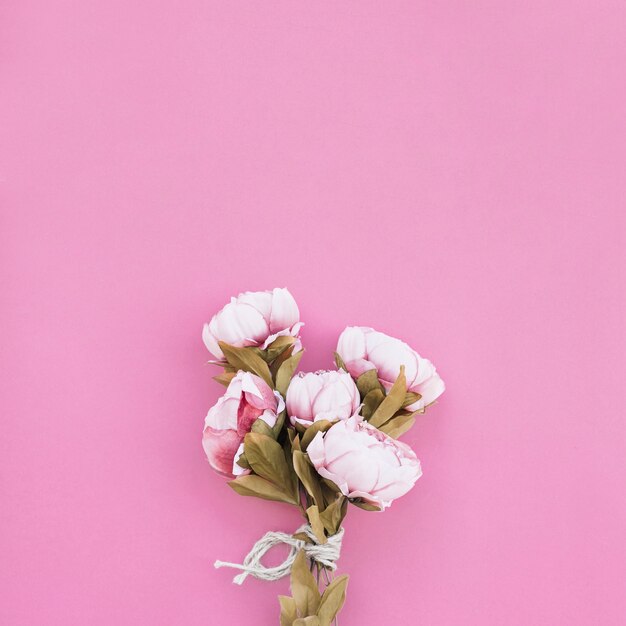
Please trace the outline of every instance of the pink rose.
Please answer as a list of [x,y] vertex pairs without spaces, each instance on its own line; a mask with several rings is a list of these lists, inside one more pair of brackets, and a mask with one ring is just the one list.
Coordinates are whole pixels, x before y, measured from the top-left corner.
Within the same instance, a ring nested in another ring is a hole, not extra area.
[[321,371],[313,373],[299,374],[293,378],[289,386],[286,397],[287,411],[292,424],[299,423],[308,426],[315,421],[322,420],[347,419],[358,411],[360,400],[359,392],[349,373],[342,371]]
[[284,402],[279,393],[271,389],[262,378],[247,372],[239,371],[229,384],[225,393],[209,411],[206,417],[203,435],[203,446],[210,464],[219,473],[230,476],[246,473],[236,462],[243,449],[243,439],[257,419],[262,419],[270,428],[276,424],[278,414],[284,409]]
[[408,391],[418,393],[422,396],[420,400],[406,407],[410,411],[420,410],[434,402],[445,391],[445,384],[437,373],[433,364],[427,359],[423,358],[403,341],[366,327],[348,327],[341,334],[338,341],[337,350],[351,375],[356,378],[368,370],[375,369],[382,385],[389,391],[399,374],[400,366],[404,365]]
[[407,445],[384,434],[358,416],[337,422],[324,433],[318,431],[306,450],[319,475],[334,482],[345,496],[352,498],[360,498],[383,509],[391,505],[392,501],[405,494],[412,488],[422,473],[420,463],[415,454]]
[[[230,303],[226,304],[223,309],[214,315],[210,323],[204,325],[202,336],[207,349],[218,359],[223,359],[224,355],[218,345],[219,340],[236,347],[257,346],[265,348],[279,336],[290,335],[298,338],[299,329],[302,325],[299,321],[299,310],[293,297],[286,288],[276,288],[271,291],[253,292],[246,292],[232,298]],[[294,350],[295,353],[302,348],[299,340]]]

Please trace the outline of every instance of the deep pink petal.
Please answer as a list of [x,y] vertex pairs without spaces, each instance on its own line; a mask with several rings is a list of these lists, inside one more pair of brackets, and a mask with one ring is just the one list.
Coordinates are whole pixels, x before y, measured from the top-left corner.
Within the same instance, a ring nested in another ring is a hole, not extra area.
[[242,439],[235,430],[218,430],[208,427],[204,429],[203,438],[203,446],[208,460],[213,469],[226,476],[232,476],[233,460]]
[[241,438],[250,431],[253,423],[263,412],[263,410],[258,408],[247,402],[246,398],[244,393],[240,401],[237,414],[237,432]]

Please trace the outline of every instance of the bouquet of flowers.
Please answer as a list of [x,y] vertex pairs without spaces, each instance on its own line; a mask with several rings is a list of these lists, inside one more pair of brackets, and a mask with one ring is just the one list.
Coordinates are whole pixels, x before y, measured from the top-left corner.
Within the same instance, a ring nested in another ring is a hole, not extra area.
[[[334,577],[344,531],[341,525],[350,504],[369,511],[383,511],[412,488],[421,474],[420,462],[411,448],[397,439],[413,426],[417,414],[423,413],[444,391],[444,384],[431,362],[399,340],[367,327],[348,327],[340,334],[335,355],[336,370],[295,374],[303,352],[300,336],[301,323],[297,304],[287,289],[277,288],[271,291],[241,293],[216,314],[203,330],[203,341],[223,371],[213,378],[226,387],[226,392],[207,413],[202,443],[209,463],[216,471],[231,478],[228,485],[239,494],[285,503],[298,508],[305,522],[295,533],[269,532],[256,543],[242,564],[216,561],[215,567],[232,567],[241,571],[233,581],[241,585],[248,575],[271,581],[290,574],[292,597],[279,596],[281,626],[328,626],[335,621],[345,600],[348,575]],[[265,567],[260,560],[267,550],[281,542],[291,547],[285,562],[275,567]]]

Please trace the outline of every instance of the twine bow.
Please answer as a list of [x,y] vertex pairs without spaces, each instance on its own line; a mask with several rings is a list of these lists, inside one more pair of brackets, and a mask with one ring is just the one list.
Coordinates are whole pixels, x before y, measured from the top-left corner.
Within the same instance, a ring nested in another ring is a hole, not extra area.
[[[300,550],[304,550],[308,558],[317,562],[333,572],[336,568],[336,561],[339,559],[344,529],[340,528],[336,534],[328,538],[327,543],[323,544],[318,543],[310,525],[306,524],[297,529],[296,533],[305,533],[314,543],[310,543],[283,532],[271,531],[265,534],[261,539],[256,542],[244,560],[243,564],[225,562],[218,560],[214,563],[214,568],[229,567],[243,571],[232,579],[235,584],[242,585],[248,575],[263,580],[272,581],[277,580],[289,574],[296,556]],[[266,567],[261,563],[261,559],[269,549],[278,544],[285,544],[291,547],[285,560],[279,565],[272,567]]]

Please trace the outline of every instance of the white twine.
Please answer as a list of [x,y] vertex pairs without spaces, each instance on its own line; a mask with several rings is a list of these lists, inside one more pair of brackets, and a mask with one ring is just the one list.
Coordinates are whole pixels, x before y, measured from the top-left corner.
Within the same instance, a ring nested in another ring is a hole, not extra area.
[[[242,585],[248,575],[263,580],[272,581],[277,580],[289,574],[294,561],[299,551],[303,549],[309,559],[317,562],[332,571],[336,569],[336,562],[340,555],[341,546],[344,529],[340,528],[336,534],[328,538],[327,543],[323,544],[318,543],[310,525],[305,524],[296,531],[305,533],[314,543],[310,543],[283,532],[271,531],[265,534],[261,539],[256,542],[244,560],[243,564],[225,562],[218,560],[214,563],[214,568],[228,567],[242,570],[243,571],[232,579],[235,584]],[[281,543],[290,546],[290,551],[284,562],[274,567],[266,567],[261,563],[261,559],[270,548]]]

